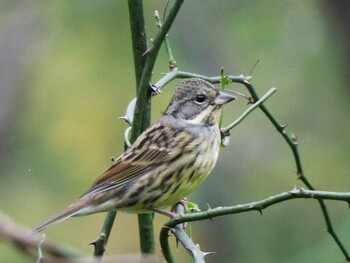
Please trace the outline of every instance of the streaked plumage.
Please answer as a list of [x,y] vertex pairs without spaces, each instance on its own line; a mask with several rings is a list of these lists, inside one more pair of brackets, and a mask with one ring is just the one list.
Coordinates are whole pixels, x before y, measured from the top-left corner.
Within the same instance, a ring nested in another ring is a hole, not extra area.
[[133,145],[122,154],[93,184],[90,189],[76,201],[65,209],[58,212],[46,221],[33,229],[35,233],[72,216],[77,216],[116,209],[133,212],[145,212],[152,208],[163,209],[179,201],[187,195],[203,181],[215,166],[218,156],[221,137],[218,122],[222,106],[236,98],[232,96],[219,91],[212,85],[204,80],[196,79],[188,79],[180,82],[168,107],[159,120],[140,135]]

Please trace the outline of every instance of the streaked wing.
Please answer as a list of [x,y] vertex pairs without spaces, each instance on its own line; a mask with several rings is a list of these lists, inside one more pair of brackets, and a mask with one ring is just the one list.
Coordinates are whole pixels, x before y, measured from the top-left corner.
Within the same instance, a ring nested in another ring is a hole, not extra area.
[[[121,187],[132,182],[149,171],[156,168],[159,165],[163,163],[179,156],[182,154],[181,147],[175,151],[173,147],[164,147],[161,143],[165,137],[173,136],[177,131],[172,128],[162,126],[161,124],[157,123],[149,129],[142,135],[139,138],[123,155],[118,158],[112,166],[108,169],[96,180],[92,186],[84,195],[94,193],[98,193]],[[186,144],[186,139],[182,138],[182,143]],[[153,131],[157,131],[156,135]]]

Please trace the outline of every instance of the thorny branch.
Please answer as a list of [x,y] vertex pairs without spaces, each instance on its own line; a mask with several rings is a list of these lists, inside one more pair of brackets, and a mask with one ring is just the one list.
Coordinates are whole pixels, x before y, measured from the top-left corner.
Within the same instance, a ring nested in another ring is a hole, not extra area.
[[[302,181],[309,190],[316,190],[306,177],[303,171],[299,152],[297,148],[298,144],[297,138],[292,134],[288,135],[285,129],[286,127],[285,125],[281,125],[269,111],[265,105],[261,104],[260,103],[259,107],[281,135],[289,146],[292,152],[297,170],[298,179]],[[179,71],[171,71],[158,81],[155,85],[160,90],[169,82],[176,78],[200,78],[212,83],[218,83],[222,80],[220,76],[214,77],[209,77],[202,75],[187,72]],[[326,206],[322,199],[318,199],[319,204],[325,220],[327,228],[327,230],[334,240],[338,246],[348,262],[350,262],[350,257],[345,247],[335,232]],[[226,77],[234,82],[242,84],[246,87],[250,94],[254,103],[260,100],[253,86],[250,82],[251,77],[247,77],[242,75],[236,76],[230,75]],[[233,128],[235,126],[231,124]]]

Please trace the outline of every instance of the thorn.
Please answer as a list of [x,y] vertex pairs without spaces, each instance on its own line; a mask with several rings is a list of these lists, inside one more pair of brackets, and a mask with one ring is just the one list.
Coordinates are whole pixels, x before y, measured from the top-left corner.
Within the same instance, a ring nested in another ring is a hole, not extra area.
[[350,208],[350,201],[347,201],[348,205],[348,208]]
[[131,100],[127,107],[125,116],[117,118],[119,119],[123,119],[124,120],[131,126],[133,122],[134,112],[135,112],[137,99],[135,98]]
[[247,105],[254,104],[254,99],[251,97],[246,98],[248,99]]
[[290,191],[288,192],[292,194],[296,194],[300,193],[300,191],[297,187],[296,184],[293,189]]
[[99,243],[104,243],[102,244],[103,246],[103,253],[109,254],[107,253],[106,242],[107,242],[106,239],[106,235],[103,233],[101,233],[99,237],[96,240],[89,243],[86,245],[93,245],[95,249],[101,244]]
[[169,65],[170,72],[171,71],[177,71],[178,70],[177,63],[175,60],[172,60]]
[[91,242],[87,244],[87,246],[92,245],[96,248],[97,244],[99,239],[95,239],[97,240]]
[[[149,48],[141,55],[143,57],[149,54],[153,51],[153,46]],[[153,42],[153,39],[150,39],[151,42]]]
[[287,132],[285,130],[288,125],[289,124],[282,124],[284,125],[280,125],[279,127],[282,133],[284,134]]
[[284,124],[280,125],[281,130],[282,129],[285,129],[288,125],[289,124]]
[[301,172],[297,172],[297,179],[300,180],[303,176]]
[[257,206],[253,204],[253,206],[252,204],[249,208],[252,210],[258,211],[262,217],[262,211],[263,209],[259,206]]
[[248,102],[249,102],[254,100],[249,96],[239,92],[232,90],[228,89],[225,89],[225,91],[228,91],[232,93],[242,97],[248,100]]
[[[165,228],[171,231],[173,231],[173,228],[172,228],[168,226],[163,225],[163,228]],[[170,235],[169,234],[169,236],[170,236]]]
[[259,63],[260,61],[261,60],[257,59],[256,63],[255,63],[249,73],[250,77],[251,76],[253,72]]
[[292,133],[291,134],[291,140],[296,147],[298,144],[298,136]]
[[225,136],[221,141],[221,146],[223,147],[227,147],[229,145],[230,141],[230,137],[229,136]]
[[212,255],[217,253],[215,252],[202,252],[204,256],[205,257],[209,255]]
[[159,14],[158,10],[155,10],[154,15],[156,17],[160,17]]
[[129,124],[131,127],[132,123],[129,121],[131,120],[127,120],[129,119],[125,116],[121,117],[118,117],[118,119],[122,119],[123,120]]
[[150,86],[150,88],[152,92],[152,95],[159,95],[161,93],[161,89],[159,88],[155,85],[151,83],[149,84]]
[[247,84],[250,84],[250,82],[252,78],[251,76],[244,76],[242,73],[238,76],[242,78],[243,78],[243,82]]
[[116,158],[113,156],[109,159],[113,162],[115,162]]

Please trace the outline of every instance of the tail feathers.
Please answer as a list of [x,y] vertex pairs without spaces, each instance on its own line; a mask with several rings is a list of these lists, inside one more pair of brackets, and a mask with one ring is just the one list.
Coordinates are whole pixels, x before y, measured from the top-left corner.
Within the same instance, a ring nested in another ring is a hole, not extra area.
[[49,227],[67,219],[73,216],[78,214],[81,211],[82,207],[80,203],[73,203],[73,204],[62,210],[58,212],[52,216],[42,223],[36,226],[32,231],[32,233],[36,233],[41,231]]

